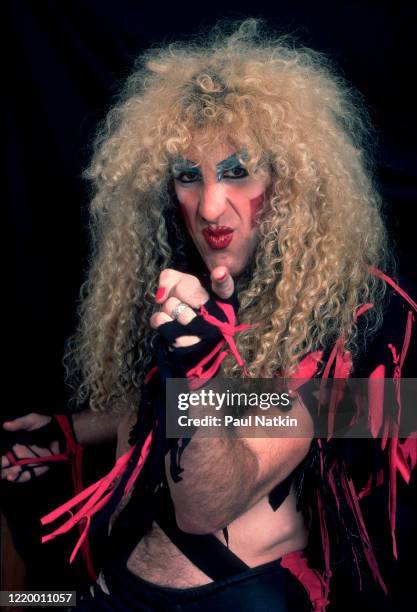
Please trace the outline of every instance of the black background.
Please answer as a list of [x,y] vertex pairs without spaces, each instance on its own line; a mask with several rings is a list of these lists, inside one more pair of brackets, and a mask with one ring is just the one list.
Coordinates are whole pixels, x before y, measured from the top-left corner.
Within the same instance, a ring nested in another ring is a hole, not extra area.
[[[96,126],[113,102],[137,55],[152,44],[162,44],[188,36],[202,28],[208,28],[220,18],[264,17],[274,31],[293,34],[304,44],[326,53],[335,60],[344,76],[363,94],[375,126],[375,153],[377,161],[377,181],[386,203],[385,214],[392,238],[396,241],[400,272],[415,282],[417,254],[415,213],[416,201],[416,102],[414,91],[416,47],[416,20],[412,2],[259,2],[228,2],[226,7],[210,2],[174,2],[166,6],[160,3],[135,0],[101,1],[97,0],[11,0],[2,4],[7,44],[3,53],[3,99],[5,106],[4,134],[6,138],[5,205],[8,223],[3,239],[13,238],[3,260],[4,339],[3,350],[8,369],[3,385],[7,403],[3,401],[2,416],[31,412],[60,412],[66,397],[61,361],[64,341],[73,329],[78,291],[86,272],[88,247],[87,212],[89,189],[81,176],[91,154],[91,142]],[[410,524],[415,520],[410,515],[403,525]]]

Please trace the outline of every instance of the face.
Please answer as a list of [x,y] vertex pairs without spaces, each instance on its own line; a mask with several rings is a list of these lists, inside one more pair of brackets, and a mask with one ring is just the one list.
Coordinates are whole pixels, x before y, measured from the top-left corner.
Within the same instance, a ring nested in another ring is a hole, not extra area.
[[199,159],[199,153],[191,147],[185,157],[177,160],[172,169],[176,193],[187,229],[210,272],[219,265],[226,265],[233,276],[239,275],[246,267],[255,250],[257,239],[257,219],[266,199],[266,192],[271,182],[271,175],[257,172],[250,177],[243,163],[239,161],[237,151],[227,145],[215,145],[203,159]]

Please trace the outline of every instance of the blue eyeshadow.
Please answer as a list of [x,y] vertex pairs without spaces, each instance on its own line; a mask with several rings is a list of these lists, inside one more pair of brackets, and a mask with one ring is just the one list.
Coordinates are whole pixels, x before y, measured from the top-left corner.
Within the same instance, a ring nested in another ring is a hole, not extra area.
[[220,181],[224,172],[227,171],[232,170],[236,168],[243,168],[242,162],[239,160],[247,158],[247,152],[241,152],[233,154],[224,160],[223,160],[216,165],[216,175],[217,181]]

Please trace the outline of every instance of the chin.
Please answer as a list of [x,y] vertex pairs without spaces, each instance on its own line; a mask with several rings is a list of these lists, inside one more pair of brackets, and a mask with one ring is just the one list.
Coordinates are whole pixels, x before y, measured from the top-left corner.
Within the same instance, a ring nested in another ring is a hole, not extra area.
[[210,272],[215,268],[219,266],[226,266],[233,277],[238,276],[243,272],[248,262],[243,262],[230,255],[225,253],[212,256],[205,258],[206,265]]

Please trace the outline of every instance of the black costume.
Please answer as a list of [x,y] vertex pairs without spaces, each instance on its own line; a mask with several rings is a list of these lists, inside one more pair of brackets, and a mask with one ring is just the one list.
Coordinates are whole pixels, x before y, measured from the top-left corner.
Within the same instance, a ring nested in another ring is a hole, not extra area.
[[[318,569],[311,569],[302,551],[291,553],[282,559],[250,569],[228,549],[226,527],[224,544],[212,534],[201,536],[186,534],[177,527],[164,471],[164,456],[171,452],[171,477],[181,479],[181,447],[165,439],[163,383],[167,377],[180,375],[187,371],[191,382],[200,376],[210,378],[218,369],[228,346],[233,355],[233,335],[238,328],[233,314],[237,308],[233,303],[228,306],[212,300],[194,321],[188,332],[199,334],[206,339],[201,344],[210,357],[196,366],[192,349],[180,349],[173,355],[167,349],[177,335],[188,333],[175,322],[161,326],[165,343],[158,352],[156,365],[144,388],[137,423],[132,434],[132,448],[120,458],[111,473],[72,500],[43,519],[44,524],[50,523],[72,508],[79,508],[73,516],[44,540],[67,531],[77,522],[85,529],[72,557],[86,535],[92,516],[100,511],[95,520],[99,523],[108,519],[123,496],[132,491],[131,499],[116,521],[110,537],[109,558],[100,579],[104,590],[95,585],[84,596],[79,610],[222,610],[232,606],[244,610],[324,610],[329,602],[330,580],[334,559],[341,559],[359,581],[371,574],[385,591],[386,586],[375,556],[359,502],[383,484],[388,485],[389,517],[394,555],[396,555],[395,522],[397,471],[406,482],[417,462],[417,422],[406,438],[399,439],[401,400],[399,393],[393,404],[377,398],[369,408],[369,426],[374,439],[350,441],[332,438],[340,398],[330,402],[328,414],[329,435],[326,439],[313,439],[309,454],[292,475],[274,489],[269,496],[271,507],[276,510],[288,494],[292,482],[295,486],[299,505],[310,527],[309,560]],[[417,305],[400,287],[379,271],[373,270],[391,286],[383,326],[353,363],[341,337],[329,350],[309,354],[301,361],[298,376],[308,380],[314,377],[344,379],[352,376],[366,378],[393,378],[399,390],[401,378],[416,376],[415,316]],[[173,589],[152,585],[130,573],[126,567],[128,556],[155,520],[182,552],[215,582],[193,589]],[[360,315],[373,305],[363,305],[357,313],[360,331]]]

